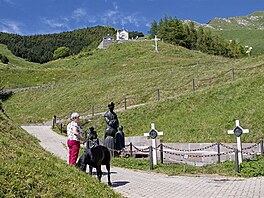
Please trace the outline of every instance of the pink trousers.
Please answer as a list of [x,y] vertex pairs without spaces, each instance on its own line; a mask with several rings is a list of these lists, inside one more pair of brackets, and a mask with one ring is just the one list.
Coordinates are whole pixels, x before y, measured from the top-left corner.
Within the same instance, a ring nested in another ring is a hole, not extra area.
[[80,146],[80,142],[75,140],[68,140],[67,143],[69,150],[69,164],[71,165],[75,165],[79,154]]

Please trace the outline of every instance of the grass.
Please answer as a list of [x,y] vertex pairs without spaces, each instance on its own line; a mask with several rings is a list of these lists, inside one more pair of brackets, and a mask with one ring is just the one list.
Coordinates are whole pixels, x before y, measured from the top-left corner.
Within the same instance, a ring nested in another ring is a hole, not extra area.
[[248,46],[253,48],[251,53],[252,53],[253,56],[255,56],[263,54],[264,48],[263,42],[264,38],[264,31],[262,30],[223,30],[219,31],[214,31],[218,34],[222,36],[223,36],[223,38],[230,40],[236,40],[236,42],[243,46]]
[[[160,42],[159,47],[160,54],[154,54],[152,43],[148,41],[142,42],[129,42],[121,44],[116,44],[105,50],[96,50],[86,55],[77,56],[59,60],[45,64],[41,67],[37,66],[41,73],[46,73],[44,81],[39,78],[38,83],[55,82],[52,86],[36,90],[31,90],[14,95],[3,104],[7,112],[17,123],[37,123],[51,120],[54,114],[59,119],[67,119],[72,111],[76,111],[83,115],[92,114],[92,107],[96,113],[106,111],[108,102],[115,101],[117,109],[124,108],[124,99],[127,98],[127,106],[137,104],[145,103],[147,105],[134,109],[117,113],[127,136],[141,135],[149,130],[150,123],[154,122],[158,130],[166,132],[162,138],[162,142],[233,142],[234,138],[226,134],[228,130],[234,128],[235,119],[240,119],[242,127],[251,129],[250,133],[242,137],[243,142],[257,142],[263,137],[264,133],[261,122],[263,115],[259,107],[263,105],[263,81],[264,65],[263,56],[240,59],[228,59],[221,57],[210,56],[196,51],[192,51],[179,47]],[[97,130],[99,137],[103,137],[105,124],[102,116],[91,116],[92,122],[85,126],[93,125]],[[20,78],[16,78],[12,75],[7,76],[8,82],[23,81],[31,82],[29,76],[22,73]],[[235,79],[232,81],[231,68],[235,67]],[[160,89],[160,100],[157,102],[157,89]],[[5,66],[0,66],[4,72],[9,70]],[[195,92],[192,88],[193,78],[195,83]],[[14,65],[14,69],[19,73],[21,71]],[[53,71],[57,71],[56,75],[50,75]],[[10,68],[14,64],[11,59]],[[33,68],[24,66],[28,69]]]
[[0,146],[2,153],[0,157],[0,173],[1,197],[76,197],[78,194],[78,197],[123,197],[116,193],[104,183],[99,183],[96,177],[91,177],[74,167],[70,167],[67,163],[61,160],[43,149],[35,138],[29,135],[3,114],[0,112],[0,138],[1,136]]
[[[263,55],[241,59],[230,59],[208,55],[159,42],[159,54],[153,54],[153,43],[146,41],[143,42],[131,42],[113,45],[105,50],[97,50],[76,56],[58,60],[42,65],[28,62],[12,55],[5,46],[0,45],[0,53],[7,56],[11,62],[7,65],[0,63],[1,85],[8,89],[20,87],[33,87],[44,84],[53,85],[37,89],[29,90],[12,95],[3,105],[6,113],[12,120],[8,119],[4,114],[0,113],[0,145],[2,152],[0,163],[1,171],[0,179],[2,192],[7,197],[75,197],[76,193],[81,197],[121,197],[110,189],[107,185],[99,183],[96,178],[92,178],[74,168],[47,152],[39,146],[37,140],[23,131],[18,125],[22,123],[37,123],[51,120],[54,114],[59,119],[67,119],[72,111],[76,111],[83,115],[91,114],[93,106],[96,112],[105,112],[109,101],[115,101],[117,109],[124,108],[123,98],[127,98],[128,105],[144,103],[147,105],[117,113],[124,130],[126,136],[141,135],[149,131],[150,123],[154,122],[158,130],[164,131],[161,142],[234,142],[234,137],[227,136],[227,130],[234,128],[236,118],[240,120],[242,127],[250,129],[250,133],[242,136],[242,142],[257,142],[263,137],[264,133],[262,125],[263,115],[261,109],[263,105],[263,85],[264,63]],[[232,161],[221,164],[212,165],[202,169],[187,165],[185,174],[209,174],[213,173],[235,175]],[[256,176],[263,175],[263,158],[252,162],[243,162],[241,176]],[[128,159],[113,159],[112,165],[144,170],[149,170],[148,161]],[[183,165],[159,165],[154,170],[171,175],[183,173]],[[103,137],[105,124],[103,117],[94,115],[89,117],[93,121],[84,127],[94,126],[99,136]],[[233,66],[235,70],[235,78],[233,81],[230,70]],[[160,101],[157,100],[157,89],[160,89]],[[193,78],[195,83],[195,92],[192,88]]]
[[252,52],[251,50],[251,55],[256,56],[263,54],[264,49],[264,45],[263,41],[264,41],[263,18],[264,12],[263,11],[259,11],[255,12],[250,14],[251,15],[243,16],[232,17],[225,19],[221,19],[217,18],[213,19],[209,22],[209,25],[217,29],[214,30],[210,28],[212,31],[220,35],[224,38],[228,40],[234,40],[238,43],[243,46],[253,47]]

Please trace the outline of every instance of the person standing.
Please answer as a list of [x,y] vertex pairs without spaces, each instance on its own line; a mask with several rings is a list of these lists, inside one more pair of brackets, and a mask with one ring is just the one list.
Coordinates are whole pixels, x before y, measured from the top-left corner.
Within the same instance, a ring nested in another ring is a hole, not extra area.
[[82,130],[79,124],[78,123],[80,120],[80,116],[77,112],[71,114],[71,121],[67,126],[67,145],[69,149],[69,158],[68,163],[71,165],[75,165],[79,154],[80,146],[80,142],[82,138]]

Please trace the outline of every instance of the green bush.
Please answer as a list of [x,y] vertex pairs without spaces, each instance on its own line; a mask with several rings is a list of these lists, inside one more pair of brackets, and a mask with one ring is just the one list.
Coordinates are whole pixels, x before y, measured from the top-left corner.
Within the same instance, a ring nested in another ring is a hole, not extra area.
[[64,58],[70,55],[70,49],[67,47],[61,47],[57,48],[54,52],[53,56],[54,60],[61,58]]
[[254,158],[251,160],[245,160],[241,165],[241,175],[245,177],[253,177],[264,176],[264,156],[259,156],[255,158]]
[[0,56],[1,58],[1,62],[5,64],[8,64],[9,63],[9,59],[4,55],[2,55]]

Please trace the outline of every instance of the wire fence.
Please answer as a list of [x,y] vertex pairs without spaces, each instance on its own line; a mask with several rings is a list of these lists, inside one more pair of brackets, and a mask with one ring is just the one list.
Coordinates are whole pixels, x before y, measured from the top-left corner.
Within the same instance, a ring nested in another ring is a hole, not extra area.
[[[217,157],[215,161],[218,163],[222,162],[221,161],[221,156],[230,155],[234,155],[237,149],[237,148],[229,146],[225,144],[218,142],[204,147],[191,149],[181,149],[172,147],[165,144],[161,144],[156,147],[158,148],[146,147],[140,148],[137,146],[135,146],[132,142],[124,147],[126,148],[121,150],[109,149],[113,152],[123,153],[123,156],[137,157],[138,156],[142,157],[151,158],[150,153],[153,151],[159,152],[160,160],[161,163],[163,163],[164,161],[163,157],[165,153],[167,155],[177,156],[182,158],[186,158],[187,155],[189,161],[196,160],[193,158],[208,158]],[[263,140],[260,140],[260,141],[256,143],[246,147],[242,148],[241,153],[248,156],[253,157],[257,155],[264,155],[263,142]],[[209,154],[205,154],[200,152],[199,154],[195,153],[198,151],[204,151],[208,150],[209,149],[214,150]],[[259,151],[256,151],[256,148],[259,148]],[[251,151],[247,151],[251,149],[253,150]],[[220,150],[224,150],[224,152],[222,151]],[[223,147],[222,149],[220,148]]]
[[[239,76],[247,76],[252,72],[257,73],[256,69],[263,68],[264,64],[261,64],[250,67],[244,68],[235,68],[233,67],[216,75],[210,77],[200,78],[193,78],[182,82],[175,87],[167,87],[145,90],[145,93],[141,93],[140,96],[136,92],[135,94],[131,93],[118,101],[115,102],[117,108],[125,110],[130,106],[150,101],[159,101],[163,99],[167,99],[181,95],[187,92],[194,91],[211,86],[217,84],[225,82],[232,81],[239,78]],[[93,116],[100,112],[105,111],[105,106],[99,105],[95,105],[90,106],[89,110]]]
[[[121,111],[128,110],[126,109],[144,105],[149,102],[158,101],[177,97],[181,95],[199,90],[207,87],[225,82],[232,81],[240,77],[247,76],[252,73],[258,73],[258,69],[263,68],[264,64],[260,64],[251,67],[241,68],[232,68],[225,71],[220,72],[219,74],[208,77],[200,78],[196,78],[181,80],[177,86],[173,87],[164,87],[153,89],[144,90],[144,92],[136,92],[128,94],[124,94],[125,97],[115,101],[116,112]],[[83,111],[87,114],[80,117],[85,118],[97,115],[102,115],[106,110],[106,106],[98,104],[93,104]],[[53,88],[57,86],[54,84],[48,84],[35,87],[12,89],[14,90],[1,90],[0,94],[4,95],[8,94],[11,95],[20,92],[38,89]],[[53,128],[56,123],[61,123],[70,120],[65,120],[65,117],[61,118],[55,114],[52,121]],[[194,64],[182,65],[181,68],[196,66],[201,63]]]

